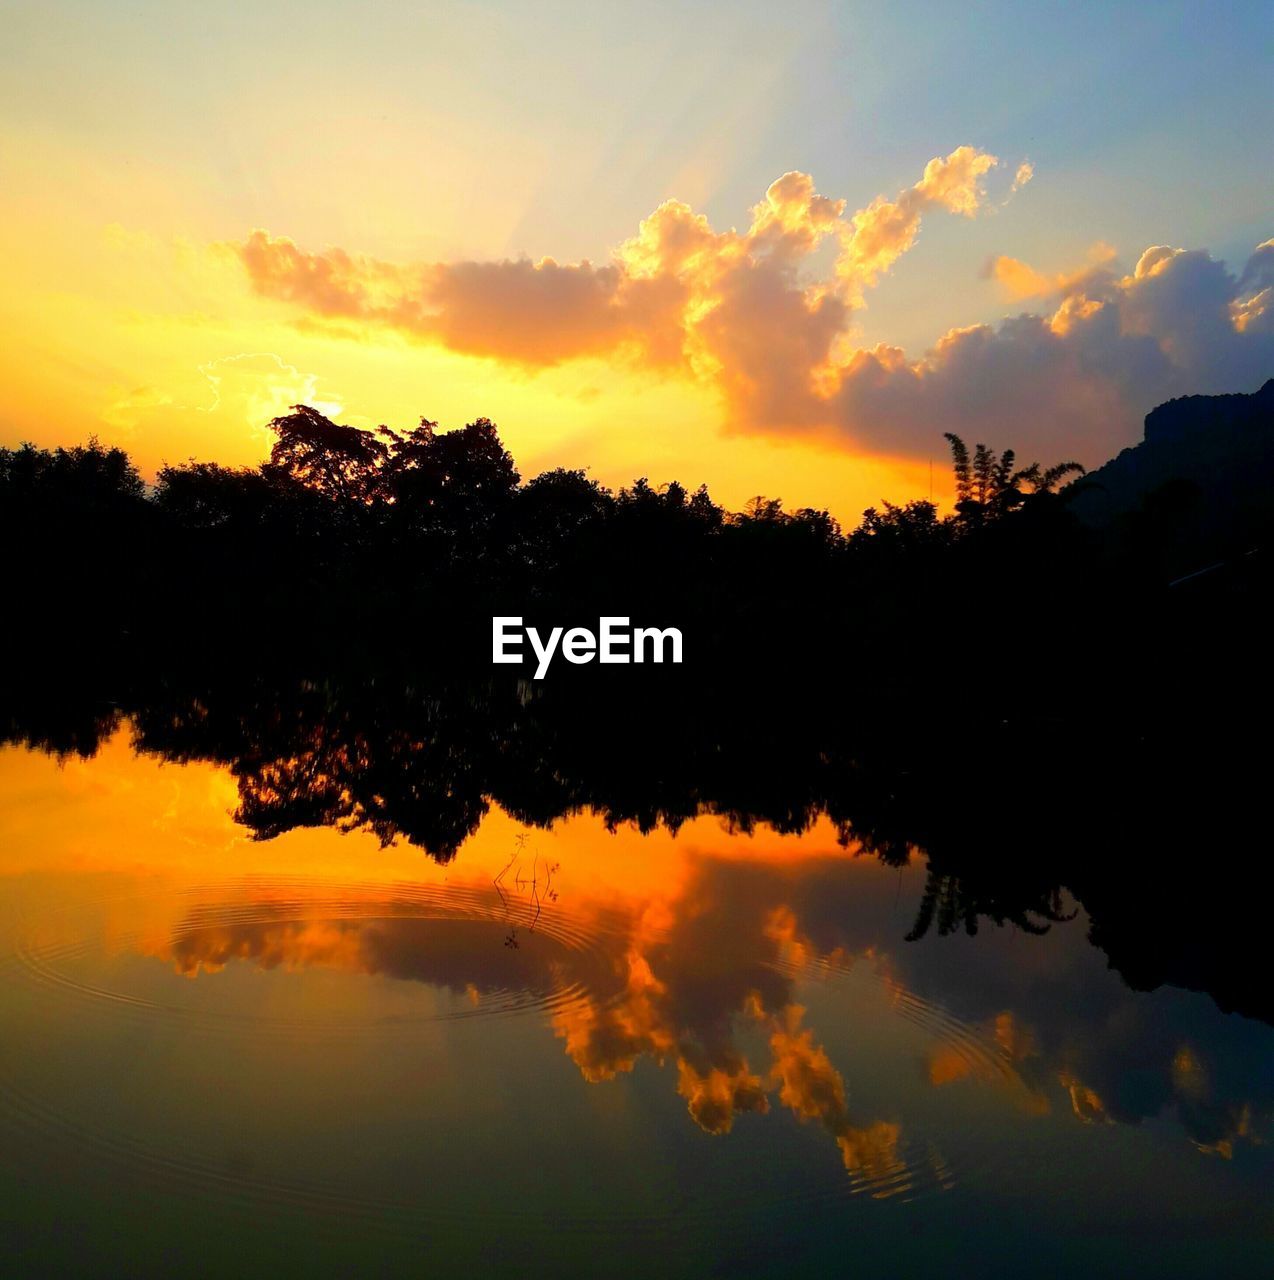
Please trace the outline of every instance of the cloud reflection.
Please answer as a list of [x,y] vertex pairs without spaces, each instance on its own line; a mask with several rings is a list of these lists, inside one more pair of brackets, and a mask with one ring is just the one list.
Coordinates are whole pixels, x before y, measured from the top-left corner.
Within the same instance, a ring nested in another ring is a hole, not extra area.
[[[192,916],[155,953],[186,976],[216,973],[235,961],[282,972],[319,968],[426,983],[478,1007],[492,992],[531,991],[584,1081],[599,1085],[632,1071],[643,1058],[671,1069],[690,1116],[707,1134],[728,1134],[739,1118],[781,1108],[828,1133],[853,1181],[881,1196],[907,1191],[915,1182],[905,1143],[906,1115],[864,1111],[798,995],[799,984],[867,965],[893,1008],[923,1025],[932,1038],[917,1080],[938,1092],[972,1086],[1001,1090],[1012,1111],[1024,1116],[1069,1115],[1086,1124],[1134,1124],[1159,1115],[1173,1116],[1199,1151],[1229,1159],[1244,1142],[1261,1142],[1274,1107],[1238,1018],[1225,1018],[1199,997],[1181,996],[1187,1020],[1167,1022],[1098,968],[1076,962],[1091,955],[1078,929],[1057,958],[1073,970],[1064,981],[1012,961],[1010,935],[899,944],[907,912],[889,907],[892,877],[862,874],[863,864],[848,857],[815,857],[784,865],[701,856],[687,859],[685,878],[658,899],[608,900],[605,909],[591,899],[551,904],[517,950],[501,946],[509,903],[471,887],[455,888],[467,916],[424,915],[412,903],[371,901],[348,903],[344,918],[330,918],[302,905],[257,903],[226,920]],[[1077,981],[1083,1000],[1066,996]]]

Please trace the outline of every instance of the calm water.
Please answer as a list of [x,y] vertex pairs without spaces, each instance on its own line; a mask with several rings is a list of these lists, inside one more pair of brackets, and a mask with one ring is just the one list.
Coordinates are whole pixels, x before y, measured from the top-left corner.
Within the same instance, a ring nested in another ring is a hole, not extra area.
[[909,940],[927,878],[922,856],[900,870],[840,846],[829,823],[796,836],[732,834],[711,817],[645,836],[584,814],[531,830],[494,807],[446,866],[410,846],[317,826],[255,843],[231,816],[240,798],[228,769],[134,754],[125,726],[90,760],[6,747],[0,756],[0,1204],[11,1274],[727,1274],[1269,1275],[1274,1228],[1274,1030],[1261,1020],[1222,1012],[1210,995],[1171,988],[1132,992],[1090,940],[1083,913],[1037,937],[1011,926]]

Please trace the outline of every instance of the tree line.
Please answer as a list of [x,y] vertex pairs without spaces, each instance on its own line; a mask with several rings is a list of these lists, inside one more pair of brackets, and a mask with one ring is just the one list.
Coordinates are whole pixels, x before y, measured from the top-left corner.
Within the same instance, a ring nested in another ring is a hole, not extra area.
[[957,507],[943,516],[932,502],[882,503],[847,532],[827,510],[785,508],[780,500],[757,496],[739,513],[725,510],[702,487],[652,486],[644,477],[614,492],[580,470],[557,468],[523,482],[493,423],[484,417],[451,432],[426,419],[410,431],[364,430],[334,423],[311,407],[299,406],[270,424],[275,438],[268,460],[257,467],[230,468],[207,460],[164,466],[148,488],[124,450],[95,442],[71,448],[0,448],[0,521],[11,545],[23,545],[15,585],[29,615],[81,616],[87,625],[138,633],[168,626],[222,631],[232,617],[259,631],[296,630],[345,636],[363,626],[460,629],[493,611],[594,616],[601,611],[685,620],[696,626],[696,650],[712,653],[730,627],[772,638],[804,615],[806,631],[848,625],[860,608],[888,609],[902,578],[937,589],[936,563],[965,543],[964,559],[991,529],[1010,524],[1022,545],[1080,541],[1055,488],[1076,466],[1014,468],[1013,458],[953,438]]
[[[1155,503],[1100,531],[1075,518],[1073,464],[1038,466],[951,438],[957,504],[944,515],[931,502],[882,503],[846,532],[830,514],[759,497],[738,513],[678,484],[605,489],[582,471],[554,470],[524,482],[490,421],[443,433],[428,421],[409,433],[356,431],[301,407],[274,422],[275,446],[261,467],[233,469],[202,461],[164,468],[148,487],[124,452],[100,445],[0,450],[0,523],[6,539],[12,654],[0,668],[0,739],[86,755],[126,720],[140,749],[174,760],[209,759],[228,766],[239,787],[238,819],[260,839],[306,824],[370,830],[382,841],[404,839],[440,859],[455,857],[492,802],[532,825],[584,810],[647,830],[710,813],[739,830],[799,831],[826,817],[845,841],[894,864],[924,852],[931,880],[913,935],[973,929],[986,920],[1034,931],[1065,917],[1063,889],[1088,908],[1095,937],[1135,985],[1167,980],[1211,990],[1226,1005],[1272,1016],[1251,962],[1251,918],[1223,878],[1182,872],[1197,860],[1243,852],[1244,902],[1265,902],[1269,861],[1254,856],[1267,756],[1250,745],[1274,711],[1262,620],[1271,592],[1260,555],[1177,586],[1163,570],[1173,508]],[[564,624],[619,613],[679,625],[687,637],[685,666],[563,667],[537,683],[489,663],[493,611]]]

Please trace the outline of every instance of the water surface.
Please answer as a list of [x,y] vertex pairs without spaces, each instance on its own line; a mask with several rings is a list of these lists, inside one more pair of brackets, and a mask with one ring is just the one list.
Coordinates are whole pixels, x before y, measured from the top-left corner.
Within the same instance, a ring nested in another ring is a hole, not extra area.
[[1040,934],[1009,924],[912,936],[931,880],[921,853],[899,868],[864,853],[826,818],[786,836],[762,821],[746,834],[712,815],[645,833],[582,811],[532,828],[493,804],[451,861],[322,824],[261,841],[235,820],[241,786],[225,766],[137,754],[126,722],[89,758],[9,747],[0,752],[0,1211],[17,1274],[421,1274],[473,1270],[528,1274],[1044,1274],[1266,1275],[1273,1232],[1274,1031],[1262,1019],[1224,1012],[1207,990],[1133,991],[1090,939],[1087,915],[1067,897]]

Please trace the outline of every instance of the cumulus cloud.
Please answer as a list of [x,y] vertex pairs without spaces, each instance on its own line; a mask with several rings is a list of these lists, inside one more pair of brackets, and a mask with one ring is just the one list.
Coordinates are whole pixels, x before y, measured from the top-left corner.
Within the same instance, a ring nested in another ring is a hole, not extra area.
[[[790,171],[770,186],[744,230],[719,231],[682,201],[661,204],[604,264],[517,260],[400,265],[332,249],[314,253],[260,230],[233,247],[258,293],[299,307],[310,323],[385,328],[462,353],[540,368],[579,358],[603,358],[693,378],[718,392],[731,430],[816,435],[855,448],[896,455],[929,453],[942,430],[1096,463],[1138,435],[1141,417],[1156,403],[1176,394],[1253,389],[1274,371],[1274,241],[1265,242],[1237,276],[1205,252],[1152,246],[1125,275],[1108,246],[1098,244],[1077,270],[1044,272],[1007,255],[994,258],[984,272],[1016,300],[1034,299],[1041,308],[989,325],[952,329],[916,359],[894,346],[855,347],[854,314],[919,236],[923,218],[934,212],[971,218],[988,207],[986,181],[998,159],[969,145],[930,161],[915,184],[849,212],[847,200],[821,195],[808,174]],[[1012,179],[1013,192],[1033,179],[1033,166],[1023,160]]]
[[853,352],[838,369],[824,401],[827,421],[854,438],[904,453],[928,447],[937,428],[1095,463],[1139,437],[1141,417],[1156,404],[1175,395],[1256,389],[1274,370],[1274,308],[1259,287],[1265,266],[1250,263],[1238,278],[1206,253],[1158,246],[1145,251],[1130,274],[1120,274],[1112,260],[1048,278],[1016,263],[995,273],[1050,298],[1050,310],[1013,316],[997,326],[977,325],[950,331],[917,361],[889,345]]

